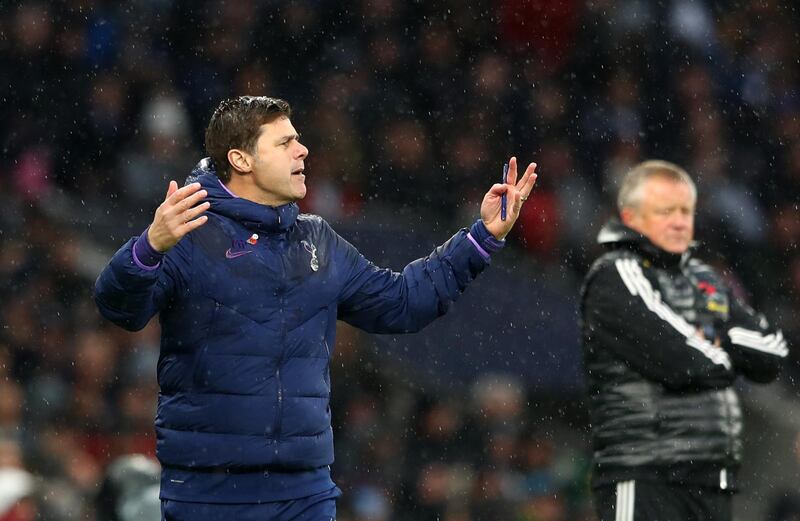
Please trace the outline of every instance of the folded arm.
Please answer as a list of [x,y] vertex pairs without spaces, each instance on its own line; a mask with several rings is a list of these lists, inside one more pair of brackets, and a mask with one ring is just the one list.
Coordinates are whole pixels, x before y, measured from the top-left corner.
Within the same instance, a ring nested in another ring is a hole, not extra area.
[[598,337],[600,345],[607,346],[611,353],[645,378],[658,382],[671,389],[708,389],[728,386],[735,377],[731,360],[727,352],[697,335],[695,327],[665,303],[644,274],[639,262],[634,259],[617,259],[615,263],[599,270],[587,285],[584,303],[584,320],[586,334]]
[[722,347],[728,352],[735,368],[741,374],[752,381],[764,383],[774,380],[779,374],[784,360],[788,354],[788,347],[782,333],[779,329],[770,326],[765,318],[737,299],[731,297],[730,310],[730,317],[724,328],[720,339]]

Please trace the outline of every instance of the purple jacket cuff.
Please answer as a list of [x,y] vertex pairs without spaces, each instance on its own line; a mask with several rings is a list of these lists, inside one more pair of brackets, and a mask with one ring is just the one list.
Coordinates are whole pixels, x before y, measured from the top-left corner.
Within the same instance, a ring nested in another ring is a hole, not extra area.
[[506,241],[496,239],[486,228],[482,220],[478,219],[472,226],[467,236],[482,256],[488,260],[491,254],[501,249],[505,246]]
[[164,254],[156,250],[151,246],[147,237],[148,227],[135,242],[132,249],[133,259],[136,265],[142,269],[150,271],[157,269],[160,265]]

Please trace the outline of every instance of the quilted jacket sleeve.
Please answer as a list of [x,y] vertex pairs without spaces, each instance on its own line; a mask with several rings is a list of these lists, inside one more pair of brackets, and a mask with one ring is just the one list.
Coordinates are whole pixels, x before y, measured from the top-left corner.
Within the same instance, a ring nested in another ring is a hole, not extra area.
[[338,261],[346,267],[344,281],[339,301],[339,319],[372,333],[399,333],[416,332],[438,317],[444,314],[472,280],[489,265],[489,250],[498,249],[502,245],[494,242],[480,220],[470,230],[462,229],[446,242],[432,251],[428,256],[411,262],[400,273],[378,267],[369,261],[344,239],[336,235]]
[[781,330],[771,326],[764,317],[736,298],[731,298],[730,305],[730,317],[724,326],[721,336],[722,347],[728,352],[738,373],[755,382],[765,383],[774,380],[778,375],[789,351]]
[[134,237],[122,246],[115,254],[99,276],[95,284],[94,297],[100,313],[107,319],[126,330],[135,331],[142,329],[173,295],[185,288],[190,266],[188,240],[184,239],[163,256],[157,264],[149,265],[138,259],[133,251],[138,237]]

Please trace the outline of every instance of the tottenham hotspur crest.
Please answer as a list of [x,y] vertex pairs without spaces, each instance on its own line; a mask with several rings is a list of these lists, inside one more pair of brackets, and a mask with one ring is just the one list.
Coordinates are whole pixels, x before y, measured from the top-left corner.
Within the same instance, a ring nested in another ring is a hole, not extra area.
[[311,254],[310,266],[313,271],[318,271],[319,267],[319,263],[318,258],[316,252],[317,248],[310,241],[304,240],[301,243],[307,252]]

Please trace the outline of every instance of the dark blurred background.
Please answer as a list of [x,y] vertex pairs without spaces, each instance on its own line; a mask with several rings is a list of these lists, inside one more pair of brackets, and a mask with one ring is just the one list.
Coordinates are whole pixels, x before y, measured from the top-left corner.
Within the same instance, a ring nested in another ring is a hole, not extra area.
[[[0,3],[0,521],[112,519],[98,500],[111,463],[132,452],[153,457],[158,321],[133,335],[102,321],[91,299],[93,280],[118,246],[146,228],[171,179],[181,182],[203,154],[203,128],[220,99],[242,94],[281,96],[294,106],[293,122],[310,151],[303,211],[320,214],[376,263],[399,269],[477,218],[480,200],[510,155],[539,164],[540,180],[502,254],[446,317],[422,333],[408,337],[368,336],[343,325],[332,364],[334,425],[337,438],[335,478],[343,490],[339,521],[565,521],[594,519],[588,495],[589,444],[583,397],[576,304],[580,280],[598,250],[593,241],[600,224],[613,213],[617,182],[630,166],[645,158],[663,158],[683,165],[700,185],[697,230],[703,256],[722,270],[741,296],[782,327],[796,353],[800,338],[800,213],[800,8],[792,0],[527,0],[429,1],[238,0],[62,0]],[[744,489],[736,500],[738,521],[798,519],[800,493],[795,438],[800,428],[796,354],[779,383],[766,387],[741,385],[747,409]]]

